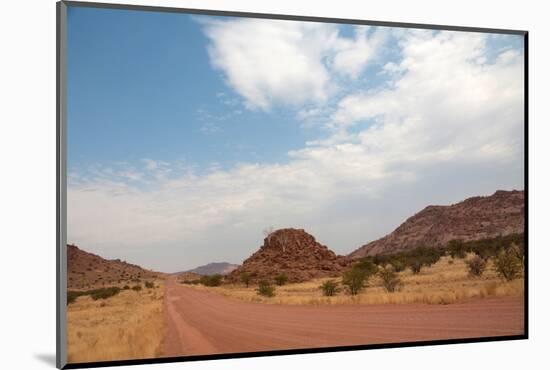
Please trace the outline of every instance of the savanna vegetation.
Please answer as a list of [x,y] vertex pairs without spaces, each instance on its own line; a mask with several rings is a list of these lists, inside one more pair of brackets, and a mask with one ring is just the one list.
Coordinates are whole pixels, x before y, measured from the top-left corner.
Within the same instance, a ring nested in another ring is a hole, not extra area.
[[[411,251],[367,257],[356,261],[342,276],[329,279],[316,279],[308,282],[278,285],[276,279],[262,282],[256,287],[249,286],[241,279],[244,284],[226,284],[209,288],[229,297],[252,302],[283,304],[379,304],[390,303],[399,304],[412,303],[447,304],[475,298],[506,296],[521,296],[524,292],[523,267],[524,256],[523,233],[507,236],[468,242],[453,240],[444,248],[421,247]],[[275,296],[275,288],[273,284],[277,284],[277,292]]]
[[339,289],[338,288],[339,283],[335,280],[325,280],[319,287],[321,290],[324,296],[330,297],[336,295]]
[[[68,361],[72,363],[77,362],[103,361],[129,359],[152,358],[160,355],[160,346],[164,333],[163,302],[163,289],[144,289],[140,290],[103,288],[91,291],[72,293],[67,296],[75,297],[69,305],[67,311]],[[159,281],[155,286],[162,287],[163,282]]]
[[215,274],[213,275],[205,275],[200,277],[199,281],[202,285],[210,287],[215,287],[221,285],[223,276],[219,274]]
[[106,288],[101,288],[83,291],[67,291],[67,304],[71,304],[76,302],[77,298],[83,296],[90,296],[94,300],[102,299],[106,299],[111,297],[117,294],[122,290],[118,287],[104,287]]
[[240,275],[241,282],[242,281],[244,283],[247,288],[248,288],[252,277],[251,273],[245,272]]
[[258,287],[256,290],[258,295],[266,297],[274,297],[275,295],[275,287],[271,285],[270,281],[263,280],[258,283]]
[[279,286],[285,285],[288,281],[288,276],[285,274],[284,273],[277,275],[274,279],[275,283]]

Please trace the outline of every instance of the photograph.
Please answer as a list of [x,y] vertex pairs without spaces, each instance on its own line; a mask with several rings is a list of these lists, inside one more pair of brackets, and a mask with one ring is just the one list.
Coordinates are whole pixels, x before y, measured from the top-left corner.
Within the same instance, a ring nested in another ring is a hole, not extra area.
[[399,24],[200,11],[161,11],[151,8],[72,5],[68,1],[63,19],[65,114],[62,118],[66,182],[66,237],[61,250],[66,260],[62,316],[67,364],[76,366],[102,362],[205,357],[329,350],[526,338],[527,251],[526,32]]

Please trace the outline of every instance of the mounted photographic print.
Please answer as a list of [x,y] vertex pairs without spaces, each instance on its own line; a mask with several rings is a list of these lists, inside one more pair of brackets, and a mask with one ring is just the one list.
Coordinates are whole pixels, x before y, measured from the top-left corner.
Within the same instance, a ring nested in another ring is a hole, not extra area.
[[74,2],[60,2],[58,11],[58,367],[67,368],[319,352],[527,338],[527,62],[527,32],[383,22]]

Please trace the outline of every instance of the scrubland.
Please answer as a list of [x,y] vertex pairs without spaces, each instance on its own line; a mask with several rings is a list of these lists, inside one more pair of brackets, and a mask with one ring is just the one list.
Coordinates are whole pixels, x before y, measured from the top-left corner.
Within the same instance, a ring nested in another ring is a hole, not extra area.
[[[425,267],[417,274],[413,274],[409,268],[397,274],[402,282],[401,288],[394,292],[387,292],[383,287],[380,279],[377,275],[370,278],[365,289],[355,296],[346,294],[340,283],[339,290],[335,296],[329,297],[323,296],[319,286],[328,279],[318,279],[302,283],[290,284],[276,287],[275,296],[270,298],[258,295],[254,283],[247,288],[242,284],[225,284],[215,287],[208,287],[201,285],[189,285],[197,289],[202,289],[221,294],[230,298],[251,302],[274,304],[298,304],[313,305],[336,304],[409,304],[413,303],[434,304],[449,304],[487,297],[520,296],[524,295],[524,282],[523,277],[510,281],[505,281],[499,278],[493,270],[492,260],[488,265],[486,270],[481,277],[472,277],[468,272],[465,261],[473,255],[469,255],[466,259],[452,258],[448,256],[443,257],[436,263],[429,267]],[[341,278],[334,278],[335,281],[341,282]]]
[[75,302],[68,305],[67,312],[68,363],[76,363],[130,359],[150,358],[159,356],[161,342],[164,336],[163,298],[164,290],[164,281],[156,280],[154,288],[145,288],[138,290],[128,289],[106,299],[93,300],[91,296],[82,296],[77,298]]

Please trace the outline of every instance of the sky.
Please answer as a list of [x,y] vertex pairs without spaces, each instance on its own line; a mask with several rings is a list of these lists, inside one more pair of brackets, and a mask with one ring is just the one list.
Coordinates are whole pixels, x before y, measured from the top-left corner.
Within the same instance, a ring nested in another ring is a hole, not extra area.
[[524,188],[524,64],[523,36],[365,26],[123,10],[68,7],[68,73],[68,242],[107,258],[118,258],[163,272],[181,271],[212,262],[240,263],[261,246],[266,228],[301,227],[337,253],[345,254],[392,231],[407,218],[428,205],[456,203],[468,197]]

